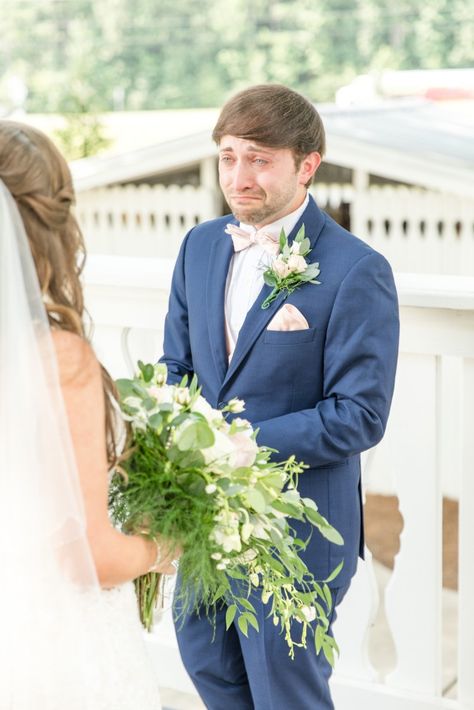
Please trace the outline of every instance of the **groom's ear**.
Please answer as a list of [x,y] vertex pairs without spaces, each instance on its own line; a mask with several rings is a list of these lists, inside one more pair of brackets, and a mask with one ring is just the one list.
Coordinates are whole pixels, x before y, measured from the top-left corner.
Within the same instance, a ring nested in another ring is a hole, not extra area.
[[301,161],[298,171],[298,180],[300,184],[307,185],[314,175],[321,164],[322,159],[321,154],[315,151],[314,152],[308,153]]

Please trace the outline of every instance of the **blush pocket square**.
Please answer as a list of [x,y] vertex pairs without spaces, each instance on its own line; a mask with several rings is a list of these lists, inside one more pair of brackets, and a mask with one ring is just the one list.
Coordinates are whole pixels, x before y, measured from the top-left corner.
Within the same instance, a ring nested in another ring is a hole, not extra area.
[[309,328],[309,325],[306,319],[296,307],[290,304],[284,304],[275,315],[269,323],[267,330],[272,331],[286,331],[305,330]]

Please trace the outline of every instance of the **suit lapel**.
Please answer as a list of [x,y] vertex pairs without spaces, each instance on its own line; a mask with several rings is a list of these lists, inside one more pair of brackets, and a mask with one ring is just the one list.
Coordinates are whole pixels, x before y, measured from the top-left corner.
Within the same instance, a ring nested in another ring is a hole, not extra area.
[[[235,372],[261,333],[287,297],[287,292],[280,292],[277,297],[266,310],[261,309],[261,304],[273,289],[265,284],[255,302],[249,311],[241,328],[233,355],[223,382],[224,386]],[[314,199],[310,196],[308,205],[288,237],[289,242],[292,242],[304,222],[306,235],[310,239],[312,251],[315,246],[324,224],[324,216],[315,203]],[[311,251],[306,257],[309,262],[317,261],[317,255]],[[312,285],[305,285],[300,288],[308,288]]]
[[267,309],[263,310],[261,307],[262,302],[271,292],[271,288],[265,284],[247,315],[238,336],[237,343],[224,380],[223,385],[227,382],[234,373],[262,331],[284,301],[287,296],[286,292],[280,293]]
[[234,252],[231,238],[223,232],[222,238],[216,239],[211,248],[208,266],[206,293],[208,328],[214,362],[220,383],[224,380],[228,365],[228,360],[225,336],[225,314],[224,309],[226,280],[230,262]]

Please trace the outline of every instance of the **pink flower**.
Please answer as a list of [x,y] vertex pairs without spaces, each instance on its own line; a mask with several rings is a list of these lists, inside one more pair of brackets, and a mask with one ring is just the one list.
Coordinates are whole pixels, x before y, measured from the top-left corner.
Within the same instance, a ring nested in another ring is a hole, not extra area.
[[284,278],[290,274],[291,270],[288,264],[279,256],[274,260],[272,265],[272,269],[280,278]]
[[231,465],[237,468],[251,466],[254,462],[258,451],[258,447],[255,441],[249,435],[249,430],[238,432],[229,437],[235,448],[234,452],[231,459]]

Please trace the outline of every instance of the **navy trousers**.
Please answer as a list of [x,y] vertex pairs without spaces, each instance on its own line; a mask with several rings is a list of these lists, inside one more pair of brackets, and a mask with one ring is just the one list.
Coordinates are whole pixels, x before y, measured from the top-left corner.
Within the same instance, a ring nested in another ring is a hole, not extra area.
[[[266,618],[268,610],[256,596],[250,600],[256,609],[260,632],[249,627],[248,638],[241,633],[236,624],[225,630],[225,606],[217,611],[215,631],[205,615],[192,614],[177,622],[176,630],[180,652],[186,669],[208,710],[334,710],[328,686],[331,669],[322,652],[316,655],[312,636],[308,636],[307,649],[296,648],[294,661],[289,656],[286,641],[270,618]],[[342,600],[349,585],[332,590],[333,606],[330,620],[332,625],[336,617],[335,609]],[[295,639],[298,630],[295,623]]]

